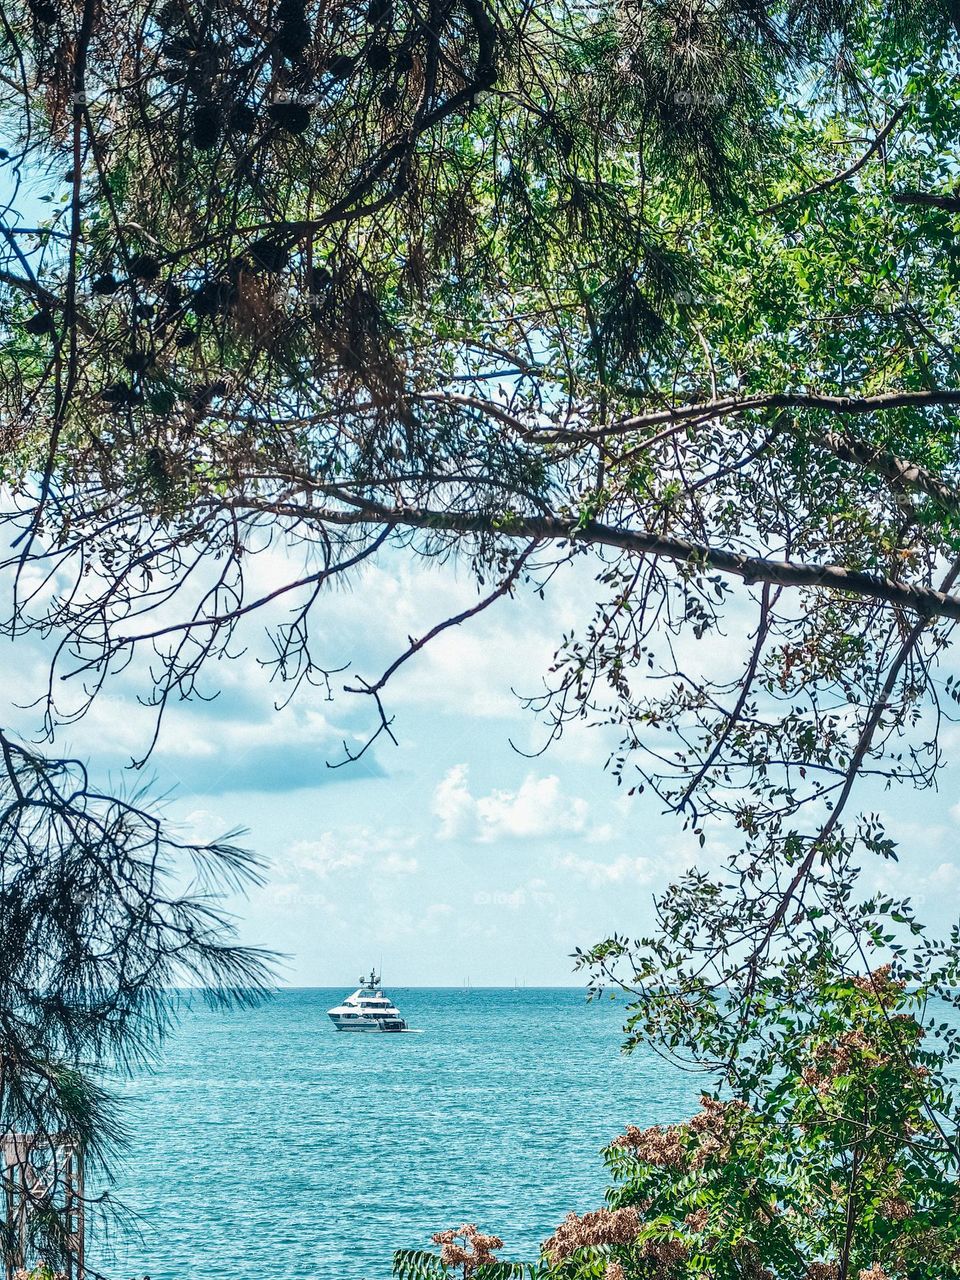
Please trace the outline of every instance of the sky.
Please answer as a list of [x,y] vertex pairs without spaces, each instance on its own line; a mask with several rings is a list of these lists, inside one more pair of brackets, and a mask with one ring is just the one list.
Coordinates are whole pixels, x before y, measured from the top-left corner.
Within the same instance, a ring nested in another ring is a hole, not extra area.
[[[390,551],[321,601],[314,623],[318,651],[331,665],[352,664],[332,680],[333,700],[323,688],[303,687],[286,710],[274,710],[279,691],[257,659],[267,654],[262,618],[250,625],[247,654],[208,671],[206,691],[219,697],[172,707],[147,768],[138,775],[126,767],[148,744],[153,720],[136,699],[146,686],[131,673],[114,681],[81,721],[60,731],[55,748],[87,758],[98,783],[129,789],[150,776],[170,822],[191,839],[213,839],[236,827],[267,864],[267,884],[229,902],[243,940],[282,952],[281,984],[346,987],[372,965],[382,969],[385,985],[568,985],[584,981],[574,973],[571,953],[617,931],[635,936],[650,926],[652,894],[692,863],[717,867],[736,836],[720,828],[711,831],[704,849],[649,795],[629,797],[603,766],[617,738],[610,730],[577,723],[538,757],[547,729],[517,696],[539,691],[562,633],[589,622],[596,591],[584,560],[557,576],[541,602],[532,592],[501,601],[462,627],[445,632],[400,669],[385,691],[398,745],[383,737],[359,761],[331,770],[347,743],[355,752],[376,723],[369,700],[341,691],[356,675],[375,680],[408,642],[451,613],[477,602],[476,586],[455,564],[417,563]],[[941,929],[955,918],[960,875],[960,767],[950,766],[937,793],[862,792],[902,843],[902,863],[870,869],[868,883],[910,893],[925,919]],[[45,687],[45,656],[38,642],[28,636],[0,652],[0,697],[21,707],[14,722],[24,738],[36,733],[39,713],[27,706]],[[717,670],[739,668],[740,648],[732,635],[728,644],[688,639],[689,659]],[[263,586],[278,582],[284,568],[272,551],[255,566]],[[960,729],[946,726],[945,746],[960,766]]]
[[[579,983],[570,954],[615,932],[637,936],[652,923],[652,895],[691,864],[716,870],[734,846],[735,833],[713,828],[703,849],[649,794],[630,798],[603,767],[618,738],[611,730],[578,723],[535,759],[547,731],[517,695],[538,693],[562,633],[588,624],[597,595],[584,559],[556,576],[542,601],[531,592],[497,604],[463,627],[442,634],[398,672],[385,693],[397,746],[383,738],[360,761],[332,770],[346,743],[356,752],[376,723],[368,700],[341,691],[356,675],[375,680],[415,636],[478,599],[474,582],[454,564],[415,562],[389,551],[320,601],[313,626],[318,649],[332,668],[349,662],[350,670],[332,680],[333,701],[322,688],[303,687],[283,713],[273,709],[282,694],[257,660],[270,654],[259,616],[246,633],[247,653],[208,671],[206,690],[216,700],[177,705],[166,715],[157,747],[141,773],[127,767],[151,741],[152,717],[138,702],[149,682],[132,672],[112,681],[81,722],[62,728],[52,749],[86,759],[98,784],[129,790],[149,778],[168,818],[186,838],[209,841],[237,828],[267,865],[267,884],[229,902],[241,939],[282,952],[281,983],[306,986],[347,986],[374,964],[391,985],[565,985]],[[911,896],[922,918],[943,931],[960,915],[960,726],[947,724],[940,732],[948,762],[937,792],[884,791],[866,782],[857,793],[901,844],[901,863],[868,868],[864,885]],[[47,664],[42,644],[28,635],[0,648],[0,722],[34,741],[41,717],[31,705],[46,690]],[[740,667],[742,649],[734,634],[683,640],[687,665],[733,675]],[[273,550],[250,563],[263,590],[282,582],[288,569]],[[42,206],[20,195],[24,218],[36,217]]]

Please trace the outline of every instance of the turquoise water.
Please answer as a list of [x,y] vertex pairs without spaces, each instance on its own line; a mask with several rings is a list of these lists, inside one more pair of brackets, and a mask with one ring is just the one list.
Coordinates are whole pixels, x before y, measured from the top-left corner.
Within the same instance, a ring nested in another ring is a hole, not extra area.
[[567,1211],[597,1207],[606,1183],[599,1150],[629,1122],[642,1125],[679,1120],[696,1108],[698,1078],[673,1070],[651,1053],[620,1056],[622,1005],[586,1003],[582,989],[412,989],[388,988],[416,1035],[352,1035],[335,1031],[325,1014],[345,990],[287,990],[258,1011],[223,1014],[200,1008],[187,1011],[157,1070],[125,1083],[126,1117],[135,1137],[111,1193],[139,1215],[140,1237],[115,1232],[107,1255],[100,1246],[91,1260],[114,1276],[175,1280],[207,1276],[246,1280],[388,1280],[394,1247],[427,1247],[431,1232],[469,1220],[504,1237],[504,1257],[530,1257]]

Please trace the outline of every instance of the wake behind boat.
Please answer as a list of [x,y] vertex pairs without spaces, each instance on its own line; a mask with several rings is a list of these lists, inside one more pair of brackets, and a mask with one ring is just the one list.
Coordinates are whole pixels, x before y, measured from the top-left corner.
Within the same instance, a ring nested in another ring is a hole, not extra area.
[[380,986],[380,977],[372,970],[369,978],[360,977],[360,987],[327,1013],[339,1031],[402,1032],[409,1030],[405,1021],[391,1000],[386,997]]

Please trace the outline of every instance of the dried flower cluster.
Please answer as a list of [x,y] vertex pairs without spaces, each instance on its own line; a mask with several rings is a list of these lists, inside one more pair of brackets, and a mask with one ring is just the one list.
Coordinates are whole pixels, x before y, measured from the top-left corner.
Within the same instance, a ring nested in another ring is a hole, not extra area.
[[502,1248],[504,1242],[498,1236],[481,1233],[474,1224],[465,1224],[456,1229],[449,1229],[436,1233],[432,1237],[432,1242],[441,1246],[440,1261],[445,1266],[462,1268],[462,1274],[465,1278],[471,1276],[481,1265],[495,1263],[497,1259],[494,1251]]
[[749,1108],[745,1102],[737,1099],[722,1101],[703,1094],[700,1099],[701,1111],[690,1120],[689,1125],[690,1130],[695,1133],[711,1132],[717,1134],[726,1134],[730,1128]]
[[909,1203],[902,1196],[891,1196],[881,1202],[878,1210],[882,1216],[894,1221],[903,1221],[911,1215],[912,1209]]
[[684,1221],[689,1230],[695,1233],[700,1233],[705,1230],[709,1222],[710,1214],[708,1208],[702,1208],[686,1215]]
[[691,1158],[692,1167],[701,1167],[712,1158],[725,1158],[729,1154],[731,1140],[742,1117],[749,1109],[745,1103],[739,1100],[720,1101],[705,1095],[700,1098],[701,1111],[691,1119],[686,1127],[699,1140]]
[[839,1272],[839,1265],[835,1263],[814,1262],[809,1266],[804,1280],[838,1280]]
[[636,1208],[625,1207],[613,1210],[602,1209],[579,1216],[573,1213],[568,1214],[564,1221],[543,1244],[542,1251],[556,1264],[583,1248],[619,1244],[632,1244],[636,1239],[641,1226],[640,1216]]
[[[849,983],[831,984],[824,1017],[810,1021],[800,1039],[791,1023],[791,1041],[771,1069],[788,1071],[771,1106],[756,1092],[756,1104],[702,1095],[698,1112],[686,1122],[642,1129],[631,1125],[612,1142],[606,1158],[617,1182],[606,1207],[580,1216],[571,1212],[542,1247],[541,1265],[576,1280],[720,1280],[720,1276],[751,1280],[901,1280],[915,1276],[943,1280],[958,1273],[957,1184],[951,1173],[939,1189],[925,1171],[919,1178],[906,1131],[920,1114],[910,1075],[917,1069],[905,1049],[923,1034],[915,1018],[897,1013],[908,1002],[885,970],[857,984],[875,983],[881,991],[900,991],[900,1003],[880,1006],[851,990]],[[442,1262],[460,1265],[472,1258],[450,1232],[434,1238],[445,1246]],[[856,1142],[859,1158],[847,1180],[839,1175],[836,1154]],[[812,1101],[800,1077],[824,1087],[840,1078],[827,1103]],[[889,1033],[903,1022],[904,1042],[895,1049]],[[932,1049],[927,1060],[936,1064],[942,1057]],[[855,1211],[854,1232],[850,1231],[851,1203]]]
[[852,1029],[845,1032],[834,1042],[822,1042],[814,1048],[814,1058],[819,1062],[829,1061],[831,1077],[846,1074],[859,1055],[870,1053],[875,1048],[860,1029]]
[[736,1274],[744,1280],[775,1280],[774,1274],[764,1265],[755,1241],[744,1239],[736,1243],[733,1250],[736,1264]]
[[[887,1014],[884,1031],[873,1039],[858,1028],[851,1028],[835,1039],[819,1041],[812,1046],[813,1061],[800,1072],[803,1083],[823,1097],[829,1093],[834,1083],[844,1077],[853,1075],[863,1069],[881,1068],[896,1060],[905,1074],[918,1081],[926,1080],[930,1075],[928,1067],[918,1063],[908,1063],[903,1053],[904,1047],[922,1040],[926,1034],[924,1029],[910,1013]],[[872,983],[876,982],[885,1011],[903,990],[903,983],[888,979],[884,985],[883,972],[889,972],[889,965],[869,977],[853,979],[859,990],[874,992]],[[888,1044],[886,1032],[895,1029],[896,1045]],[[915,1131],[906,1119],[903,1127],[909,1132]]]
[[852,980],[855,987],[862,992],[875,996],[882,1003],[889,999],[895,999],[902,994],[905,988],[905,982],[891,977],[892,968],[891,964],[884,964],[867,975],[856,977]]
[[675,1236],[665,1236],[649,1238],[643,1242],[640,1252],[644,1258],[656,1263],[658,1274],[668,1273],[688,1258],[689,1251],[684,1242]]
[[686,1145],[684,1139],[684,1130],[682,1126],[655,1126],[642,1130],[632,1125],[628,1125],[624,1134],[614,1139],[612,1146],[631,1150],[639,1159],[648,1164],[660,1167],[682,1167],[686,1161]]

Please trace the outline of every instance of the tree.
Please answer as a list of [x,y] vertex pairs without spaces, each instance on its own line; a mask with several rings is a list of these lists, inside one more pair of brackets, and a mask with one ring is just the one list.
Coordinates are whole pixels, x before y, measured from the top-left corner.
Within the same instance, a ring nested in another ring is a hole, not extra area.
[[[943,1010],[922,987],[908,992],[886,965],[860,978],[817,973],[807,1006],[785,1005],[772,987],[754,1052],[752,1077],[741,1076],[742,1097],[704,1095],[699,1113],[685,1123],[642,1130],[632,1125],[608,1147],[604,1157],[613,1179],[606,1207],[581,1216],[571,1213],[543,1245],[540,1262],[521,1267],[489,1261],[472,1269],[477,1280],[519,1275],[588,1280],[831,1280],[942,1280],[960,1275],[960,1231],[958,1225],[957,1113],[950,1082],[956,1031],[938,1023]],[[394,1273],[409,1280],[429,1280],[454,1274],[444,1257],[400,1251]],[[940,1031],[933,1043],[924,1042],[925,1029]]]
[[[603,10],[470,0],[342,5],[125,1],[106,18],[94,1],[61,11],[39,1],[7,7],[3,96],[10,170],[25,187],[44,173],[58,207],[39,228],[8,220],[7,335],[0,357],[13,595],[8,626],[56,633],[54,668],[86,681],[92,695],[139,650],[153,654],[158,716],[169,698],[191,697],[210,658],[227,654],[239,621],[270,603],[292,605],[267,660],[291,686],[334,678],[312,635],[326,589],[378,553],[465,558],[481,589],[474,612],[525,587],[543,590],[562,564],[594,556],[597,613],[563,641],[537,708],[554,737],[576,716],[618,724],[624,742],[611,763],[619,781],[652,789],[703,840],[706,822],[736,825],[744,844],[719,882],[695,874],[664,897],[661,945],[639,961],[660,992],[679,979],[693,1001],[733,985],[746,1012],[780,939],[817,933],[821,897],[841,909],[853,863],[895,851],[875,820],[857,813],[855,781],[866,774],[927,787],[941,762],[935,730],[946,691],[936,671],[957,619],[956,250],[949,183],[959,122],[954,77],[956,14],[949,6],[719,3],[695,10],[664,0]],[[713,637],[725,624],[742,636],[742,671],[732,678],[677,658],[677,636]],[[373,705],[371,740],[390,734],[387,680],[432,634],[466,615],[440,620],[381,676],[358,674],[349,687]],[[277,542],[291,549],[291,576],[262,598],[251,594],[244,570],[251,554]],[[595,960],[638,952],[614,938]]]
[[[77,761],[45,759],[0,733],[3,769],[0,779],[0,1135],[27,1134],[17,1158],[23,1165],[43,1160],[42,1177],[27,1182],[25,1206],[33,1250],[54,1271],[62,1265],[73,1225],[68,1211],[81,1196],[88,1214],[110,1209],[101,1174],[125,1136],[102,1075],[149,1061],[177,1013],[177,988],[191,987],[218,1004],[246,1005],[259,999],[270,976],[270,955],[237,945],[216,897],[217,890],[242,887],[258,877],[256,860],[228,840],[204,845],[177,839],[145,808],[143,795],[124,800],[98,793]],[[87,1162],[88,1179],[67,1208],[57,1202],[66,1158],[56,1153],[64,1141]],[[19,1240],[0,1236],[2,1262],[23,1265]],[[98,1274],[88,1262],[86,1275]]]

